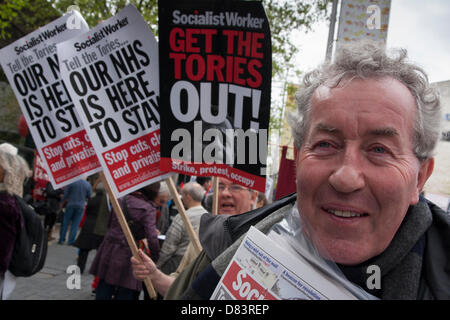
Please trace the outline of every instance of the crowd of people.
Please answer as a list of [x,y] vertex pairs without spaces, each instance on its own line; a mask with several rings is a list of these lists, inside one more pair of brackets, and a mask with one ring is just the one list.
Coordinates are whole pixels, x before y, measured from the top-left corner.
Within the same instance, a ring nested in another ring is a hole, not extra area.
[[[142,277],[136,275],[132,269],[131,251],[109,200],[103,184],[97,174],[87,179],[80,179],[56,191],[49,182],[43,191],[45,201],[30,202],[43,217],[44,226],[48,236],[48,241],[57,240],[58,245],[70,245],[78,248],[77,264],[82,275],[87,269],[95,278],[92,285],[96,300],[128,300],[139,299],[140,293],[144,290],[144,299],[150,299],[146,287],[142,285]],[[157,182],[129,194],[118,200],[141,252],[151,263],[156,262],[159,270],[171,281],[198,255],[190,244],[190,239],[181,217],[165,182]],[[4,189],[0,190],[1,201],[10,212],[5,212],[1,226],[4,238],[1,255],[2,259],[2,285],[6,275],[6,279],[14,279],[7,269],[14,245],[14,240],[21,228],[20,213],[12,195],[23,196],[23,185],[31,173],[25,161],[17,152],[17,148],[9,144],[3,144],[0,149],[0,175]],[[180,197],[187,216],[197,235],[199,234],[200,218],[211,210],[212,200],[212,177],[192,177],[191,181],[178,186]],[[233,214],[246,212],[252,209],[257,193],[234,184],[227,188],[231,181],[221,179],[219,185],[219,212]],[[89,251],[96,251],[92,265],[86,269]],[[52,234],[58,220],[60,224],[59,238],[55,239]],[[165,291],[158,286],[159,298],[164,298]]]
[[[161,299],[209,299],[244,235],[251,225],[287,246],[293,243],[287,234],[273,234],[281,222],[294,229],[300,223],[307,238],[317,249],[319,255],[333,262],[349,281],[378,299],[450,299],[450,293],[450,219],[449,215],[421,195],[425,183],[432,173],[434,165],[433,151],[439,137],[440,105],[439,96],[429,84],[425,72],[407,60],[406,50],[391,53],[371,42],[360,42],[345,47],[337,54],[335,59],[306,75],[297,96],[297,110],[289,117],[298,154],[296,158],[296,193],[271,203],[262,194],[221,177],[218,182],[218,213],[211,214],[212,196],[211,178],[199,177],[183,185],[180,192],[183,205],[202,247],[200,252],[192,243],[186,227],[164,182],[151,184],[118,200],[139,248],[139,258],[133,257],[124,234],[109,202],[102,183],[79,180],[68,186],[54,198],[61,197],[59,204],[64,210],[58,244],[64,244],[71,223],[67,244],[79,247],[78,265],[84,272],[89,251],[96,250],[96,256],[88,271],[96,277],[96,300],[138,299],[142,289],[146,299],[149,295],[142,283],[149,278]],[[5,281],[15,236],[20,230],[20,216],[11,194],[21,194],[21,187],[29,171],[23,161],[13,152],[0,149],[0,204],[3,208],[0,226],[0,280]],[[375,288],[367,288],[367,267],[376,264],[381,270],[381,285]],[[56,218],[52,216],[46,226],[51,231]],[[76,239],[84,211],[86,219]]]

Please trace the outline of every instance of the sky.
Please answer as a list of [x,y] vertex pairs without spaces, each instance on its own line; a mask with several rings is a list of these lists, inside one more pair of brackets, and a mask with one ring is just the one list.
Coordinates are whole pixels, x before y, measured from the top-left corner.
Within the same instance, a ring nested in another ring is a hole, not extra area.
[[[407,49],[409,59],[423,68],[428,75],[430,83],[450,80],[450,0],[391,0],[391,9],[389,20],[387,43],[387,48],[398,47]],[[324,62],[329,29],[329,21],[325,21],[314,26],[312,31],[305,33],[292,31],[292,37],[299,46],[299,52],[296,58],[296,67],[304,73],[310,71]],[[272,81],[272,98],[277,99],[282,99],[283,95],[281,90],[283,82]],[[268,162],[277,163],[277,154],[275,151],[269,158]],[[271,137],[274,143],[280,143],[276,134]],[[293,78],[288,80],[298,84],[301,79]]]
[[[450,0],[392,0],[388,31],[387,44],[388,48],[393,47],[407,48],[410,60],[416,63],[425,69],[431,82],[436,82],[450,80]],[[324,61],[328,35],[329,21],[315,25],[312,32],[306,34],[293,31],[293,36],[298,42],[300,50],[296,62],[302,72],[309,71]]]

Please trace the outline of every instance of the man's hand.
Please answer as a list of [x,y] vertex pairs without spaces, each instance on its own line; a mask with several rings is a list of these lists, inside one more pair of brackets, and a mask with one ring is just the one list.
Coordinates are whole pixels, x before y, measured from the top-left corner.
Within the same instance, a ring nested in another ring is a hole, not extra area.
[[131,257],[131,261],[132,265],[133,273],[134,276],[137,280],[142,281],[156,272],[157,272],[157,268],[155,264],[150,257],[148,257],[140,248],[139,253],[139,255],[142,261],[142,262],[135,258],[136,257]]

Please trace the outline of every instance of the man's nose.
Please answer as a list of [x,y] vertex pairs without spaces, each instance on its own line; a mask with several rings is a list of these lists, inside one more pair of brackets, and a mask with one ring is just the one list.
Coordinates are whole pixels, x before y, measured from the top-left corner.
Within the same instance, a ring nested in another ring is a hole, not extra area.
[[219,196],[227,197],[231,197],[232,195],[230,191],[229,187],[224,188],[222,191],[219,192]]
[[329,182],[334,189],[339,192],[345,193],[349,193],[357,191],[361,189],[365,186],[365,181],[363,172],[361,168],[360,160],[354,155],[346,155],[344,160],[340,165],[329,177]]

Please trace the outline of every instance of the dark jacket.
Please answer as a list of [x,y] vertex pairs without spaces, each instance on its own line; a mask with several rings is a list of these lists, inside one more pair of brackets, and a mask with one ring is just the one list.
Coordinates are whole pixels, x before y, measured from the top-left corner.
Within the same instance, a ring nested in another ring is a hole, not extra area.
[[46,184],[46,187],[44,192],[45,194],[49,213],[57,213],[60,209],[60,204],[61,196],[63,192],[60,188],[55,190],[50,182]]
[[96,195],[88,200],[86,208],[86,218],[80,233],[77,238],[73,245],[74,246],[86,250],[98,249],[103,239],[104,235],[100,235],[95,233],[95,229],[98,222],[99,214],[103,214],[106,209],[108,212],[108,207],[106,195],[105,191],[97,191]]
[[[220,216],[210,216],[204,215],[200,228],[200,240],[204,249],[197,259],[181,273],[170,288],[165,299],[209,299],[248,229],[253,225],[262,232],[267,233],[273,225],[282,220],[291,209],[295,202],[296,195],[292,194],[268,206],[239,215],[226,217]],[[418,294],[418,299],[450,299],[450,217],[442,210],[431,202],[422,198],[420,201],[425,202],[425,207],[432,213],[432,224],[425,233],[425,248],[423,258],[423,267],[420,282],[420,288]],[[207,231],[202,230],[202,225],[208,225]]]
[[[277,223],[282,220],[289,211],[296,199],[296,194],[292,194],[275,202],[263,207],[238,215],[220,215],[204,214],[201,219],[199,233],[199,239],[202,245],[203,249],[197,259],[192,262],[177,278],[169,289],[165,297],[166,300],[177,299],[209,299],[229,261],[225,261],[217,260],[218,264],[216,268],[221,270],[217,273],[210,263],[226,251],[237,249],[240,241],[252,225],[264,232],[268,232],[272,225]],[[199,275],[205,270],[206,270],[200,278]],[[193,285],[198,290],[192,290]]]
[[[90,269],[90,273],[97,276],[109,284],[115,286],[124,287],[129,289],[138,291],[142,290],[142,282],[134,278],[130,261],[132,254],[124,234],[121,228],[115,213],[112,212],[108,231],[98,250],[95,258]],[[151,253],[151,257],[155,261],[158,259],[160,247],[155,226],[156,224],[156,210],[153,203],[145,198],[140,192],[134,192],[126,197],[129,214],[133,220],[139,227],[139,229],[147,239]]]
[[18,205],[14,196],[4,191],[0,191],[0,265],[0,278],[2,277],[8,268],[12,256],[17,235],[20,231],[23,225],[22,218]]

